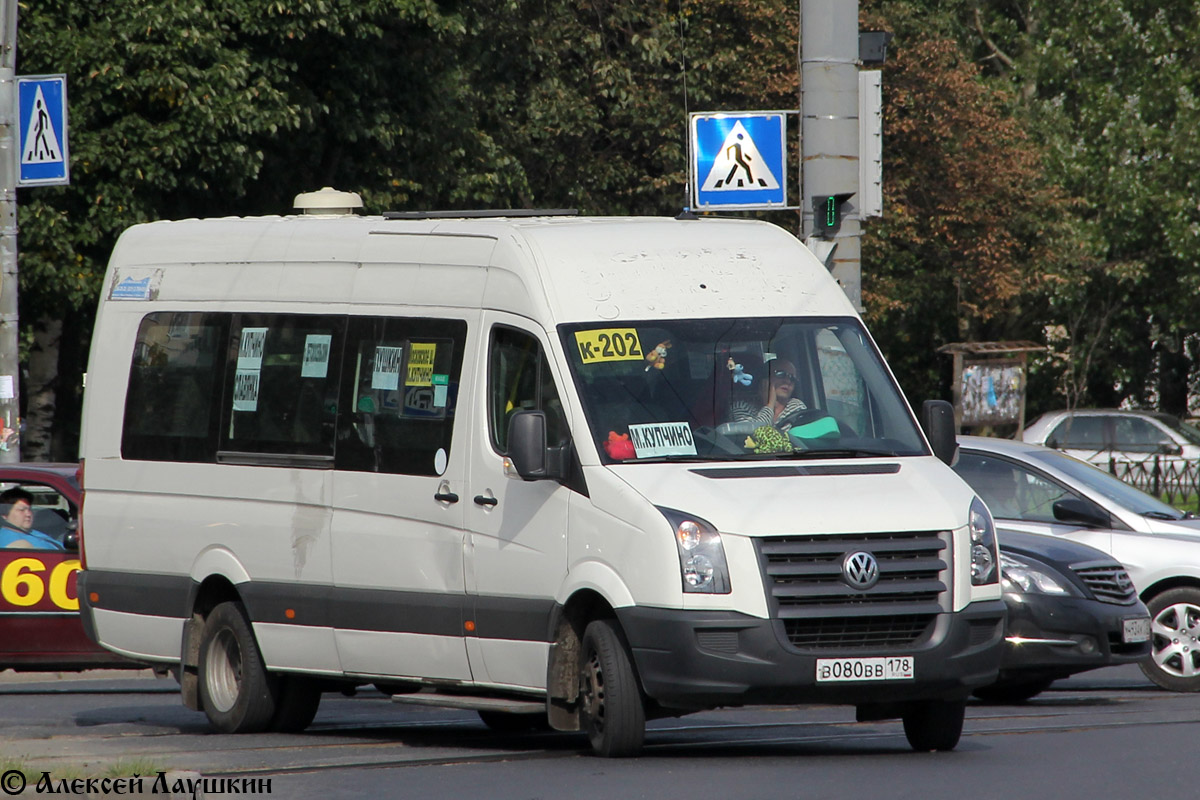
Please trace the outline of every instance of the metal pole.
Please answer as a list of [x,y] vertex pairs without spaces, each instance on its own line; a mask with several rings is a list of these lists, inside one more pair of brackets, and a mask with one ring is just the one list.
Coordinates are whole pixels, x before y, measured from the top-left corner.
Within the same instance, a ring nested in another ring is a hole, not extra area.
[[18,244],[16,180],[19,134],[17,130],[15,69],[16,61],[18,0],[0,0],[2,4],[0,51],[0,426],[0,464],[20,461],[19,420],[20,372],[18,344]]
[[859,165],[858,92],[858,0],[801,0],[801,47],[803,206],[805,238],[813,233],[812,197],[816,195],[853,194],[842,219],[831,271],[857,309],[862,310],[861,298]]

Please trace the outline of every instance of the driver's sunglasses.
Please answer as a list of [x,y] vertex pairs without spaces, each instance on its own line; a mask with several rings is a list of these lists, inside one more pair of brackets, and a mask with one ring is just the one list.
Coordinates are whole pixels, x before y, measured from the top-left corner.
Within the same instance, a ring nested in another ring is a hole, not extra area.
[[793,383],[793,384],[797,382],[797,377],[793,374],[784,370],[776,370],[772,373],[775,378],[789,381]]

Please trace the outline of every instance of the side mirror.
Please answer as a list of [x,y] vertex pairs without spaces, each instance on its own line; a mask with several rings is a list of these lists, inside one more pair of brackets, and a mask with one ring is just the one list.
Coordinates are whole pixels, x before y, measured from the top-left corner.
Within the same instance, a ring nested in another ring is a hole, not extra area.
[[526,481],[551,479],[564,480],[567,472],[566,465],[570,444],[552,448],[547,446],[547,424],[545,411],[522,410],[513,414],[509,421],[508,434],[508,456],[518,475]]
[[1172,456],[1177,456],[1182,455],[1183,449],[1181,445],[1173,443],[1165,443],[1160,446],[1159,451],[1162,454]]
[[948,465],[952,465],[956,459],[958,449],[953,406],[945,400],[926,400],[922,405],[921,423],[932,448],[934,455]]
[[547,478],[547,462],[546,421],[544,412],[522,410],[513,414],[509,421],[508,432],[508,456],[518,474],[525,480],[535,480]]
[[1092,504],[1077,498],[1065,498],[1054,503],[1052,507],[1053,514],[1056,520],[1061,522],[1079,524],[1090,527],[1101,528],[1109,528],[1112,524],[1111,519],[1107,513]]

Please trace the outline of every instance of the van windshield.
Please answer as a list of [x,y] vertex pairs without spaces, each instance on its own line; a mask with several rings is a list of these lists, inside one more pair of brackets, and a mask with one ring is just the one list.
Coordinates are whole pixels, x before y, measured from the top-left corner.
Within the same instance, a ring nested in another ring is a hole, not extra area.
[[562,325],[559,332],[593,437],[605,463],[680,460],[689,461],[916,456],[929,454],[905,401],[859,321],[853,318],[775,318],[700,319]]

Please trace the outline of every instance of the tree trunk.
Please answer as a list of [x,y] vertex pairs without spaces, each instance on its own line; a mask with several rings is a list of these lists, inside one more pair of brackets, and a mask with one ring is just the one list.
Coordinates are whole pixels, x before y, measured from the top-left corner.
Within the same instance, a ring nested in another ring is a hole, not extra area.
[[58,361],[63,325],[62,321],[43,317],[34,324],[34,342],[29,356],[28,371],[24,384],[26,402],[22,441],[22,461],[50,461],[56,405],[56,394],[58,386]]
[[1182,346],[1182,342],[1174,339],[1158,350],[1158,380],[1159,410],[1181,417],[1187,417],[1188,403],[1188,381],[1191,364]]

